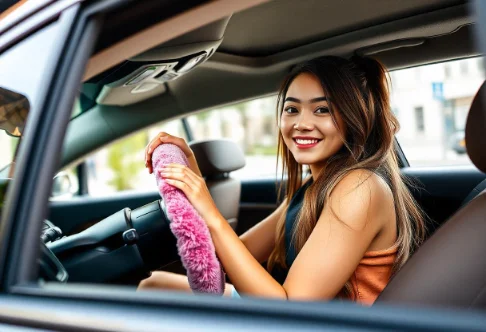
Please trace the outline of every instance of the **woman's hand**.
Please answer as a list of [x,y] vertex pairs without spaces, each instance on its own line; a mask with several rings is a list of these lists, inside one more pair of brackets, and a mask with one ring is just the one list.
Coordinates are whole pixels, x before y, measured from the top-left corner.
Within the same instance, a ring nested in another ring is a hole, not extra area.
[[163,179],[169,184],[183,191],[190,202],[209,226],[215,225],[223,219],[213,200],[207,187],[204,179],[196,174],[187,166],[178,164],[170,164],[157,171],[159,171]]
[[162,144],[167,143],[171,143],[179,147],[183,151],[186,156],[188,160],[190,169],[197,175],[202,176],[193,152],[188,145],[184,139],[179,137],[173,136],[165,132],[160,132],[147,146],[145,152],[145,167],[148,168],[150,174],[154,173],[153,172],[152,163],[152,155],[155,148]]

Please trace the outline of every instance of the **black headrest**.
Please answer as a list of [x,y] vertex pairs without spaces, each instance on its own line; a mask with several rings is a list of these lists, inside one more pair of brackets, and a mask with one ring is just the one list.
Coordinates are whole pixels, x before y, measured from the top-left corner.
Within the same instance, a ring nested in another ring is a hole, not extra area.
[[235,142],[224,139],[220,139],[216,140],[208,140],[191,142],[189,145],[193,151],[201,172],[204,177],[210,177],[219,175],[240,169],[245,166],[245,159],[244,154],[240,147]]
[[486,129],[486,80],[482,85],[474,98],[468,115],[465,133],[467,152],[471,160],[477,168],[486,173],[486,141],[485,137]]

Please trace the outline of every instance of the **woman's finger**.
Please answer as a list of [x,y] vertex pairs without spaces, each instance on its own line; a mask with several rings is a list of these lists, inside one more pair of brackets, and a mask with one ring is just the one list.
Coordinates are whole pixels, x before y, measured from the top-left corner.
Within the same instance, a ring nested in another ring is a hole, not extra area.
[[180,164],[169,164],[164,166],[165,169],[169,169],[173,170],[177,172],[186,172],[191,175],[193,175],[196,177],[198,177],[198,175],[188,166]]
[[160,175],[164,178],[167,178],[179,180],[184,182],[194,188],[198,188],[198,184],[199,180],[197,176],[187,169],[177,168],[164,168],[159,171]]
[[192,152],[184,139],[180,137],[169,135],[164,136],[160,137],[160,141],[163,143],[169,143],[173,144],[177,146],[183,151],[186,156],[187,157],[191,156]]
[[197,174],[189,167],[184,165],[178,164],[168,164],[170,165],[166,165],[163,169],[172,170],[170,171],[179,172],[185,173],[194,180],[197,181],[198,179],[202,179],[202,177]]
[[190,177],[183,173],[165,172],[161,172],[161,175],[164,180],[176,180],[184,183],[188,185],[190,188],[194,188],[196,185],[194,182]]
[[167,183],[179,189],[188,197],[190,197],[190,187],[185,183],[183,181],[171,179],[164,179]]
[[153,152],[158,146],[162,144],[161,138],[165,137],[170,136],[170,135],[164,132],[160,132],[156,137],[154,137],[147,147],[147,151],[149,156],[151,156]]
[[162,144],[162,142],[160,138],[168,135],[168,134],[164,132],[160,132],[147,146],[145,150],[145,164],[146,168],[148,168],[150,175],[153,171],[152,164],[152,156],[153,152],[158,146]]

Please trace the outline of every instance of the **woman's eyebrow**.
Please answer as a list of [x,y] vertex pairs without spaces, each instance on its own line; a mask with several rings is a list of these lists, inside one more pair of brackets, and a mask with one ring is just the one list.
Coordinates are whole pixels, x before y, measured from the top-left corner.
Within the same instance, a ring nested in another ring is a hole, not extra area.
[[[327,101],[327,99],[324,95],[323,97],[319,97],[309,100],[309,103],[314,103],[323,101]],[[283,101],[286,102],[292,102],[301,103],[303,102],[299,99],[292,97],[288,97]]]

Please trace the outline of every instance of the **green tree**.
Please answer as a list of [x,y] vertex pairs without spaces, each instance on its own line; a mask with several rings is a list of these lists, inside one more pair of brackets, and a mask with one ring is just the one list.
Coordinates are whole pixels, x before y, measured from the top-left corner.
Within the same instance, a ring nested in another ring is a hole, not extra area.
[[108,155],[108,165],[114,173],[114,178],[108,183],[111,185],[118,191],[133,189],[133,179],[144,167],[143,160],[138,160],[136,154],[143,150],[148,141],[148,136],[146,132],[142,132],[114,144],[109,148]]

